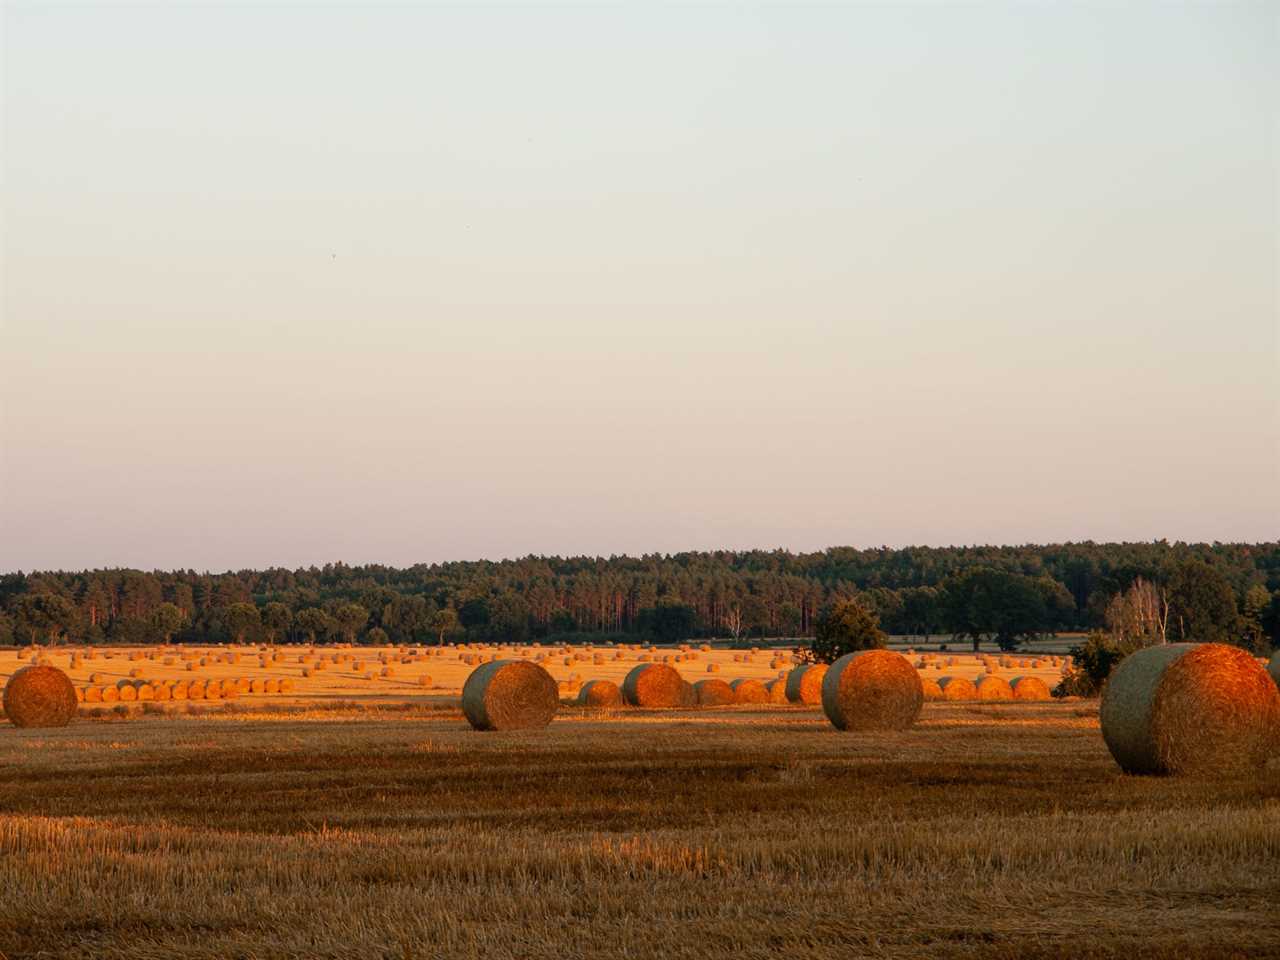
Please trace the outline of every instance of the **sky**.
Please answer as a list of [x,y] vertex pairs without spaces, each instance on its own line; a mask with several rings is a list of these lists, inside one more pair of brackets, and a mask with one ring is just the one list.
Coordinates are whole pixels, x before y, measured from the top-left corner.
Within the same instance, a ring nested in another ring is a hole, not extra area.
[[1277,161],[1280,9],[1275,3],[739,6],[83,6],[4,4],[0,161],[0,571],[118,566],[209,569],[712,549],[1123,540],[1270,540],[1280,536],[1280,168]]

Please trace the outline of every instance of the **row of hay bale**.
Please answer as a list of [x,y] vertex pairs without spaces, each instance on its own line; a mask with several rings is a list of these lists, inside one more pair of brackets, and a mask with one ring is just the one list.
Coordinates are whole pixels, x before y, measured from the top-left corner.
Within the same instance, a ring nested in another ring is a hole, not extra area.
[[256,678],[240,677],[224,679],[167,680],[151,682],[144,680],[120,680],[114,684],[98,683],[76,688],[77,701],[85,703],[128,701],[203,699],[233,699],[243,695],[261,694],[266,695],[293,693],[295,686],[291,678]]

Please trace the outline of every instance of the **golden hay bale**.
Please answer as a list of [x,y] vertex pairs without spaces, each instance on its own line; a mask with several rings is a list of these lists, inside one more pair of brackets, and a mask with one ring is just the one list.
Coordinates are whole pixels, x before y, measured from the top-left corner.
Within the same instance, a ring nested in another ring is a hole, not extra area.
[[1260,769],[1275,749],[1280,728],[1280,693],[1262,666],[1243,649],[1222,644],[1179,643],[1149,647],[1130,655],[1116,667],[1109,678],[1099,710],[1103,737],[1115,760],[1125,772],[1135,774],[1228,774]]
[[822,703],[822,689],[823,679],[829,668],[826,664],[814,663],[816,664],[803,664],[793,668],[787,675],[786,695],[790,702],[813,705]]
[[98,686],[88,686],[84,688],[84,695],[83,702],[90,703],[98,703],[102,702],[102,688]]
[[90,682],[96,684],[102,685],[110,682],[110,678],[105,673],[95,672],[90,675]]
[[149,683],[144,682],[138,684],[136,688],[137,697],[135,698],[139,701],[152,701],[156,699],[155,694],[155,689],[153,685]]
[[168,701],[172,699],[172,687],[168,682],[155,685],[155,694],[154,699],[157,701]]
[[474,729],[481,730],[517,730],[543,727],[552,720],[559,706],[558,688],[556,682],[544,668],[529,661],[519,660],[497,660],[481,665],[469,675],[463,687],[461,704],[464,713]]
[[21,668],[10,677],[3,691],[3,709],[15,727],[64,727],[76,713],[78,701],[76,687],[63,671],[55,667],[37,664]]
[[180,680],[174,683],[171,690],[171,700],[184,700],[189,699],[189,691],[190,683]]
[[768,702],[769,695],[763,682],[757,679],[741,678],[732,681],[730,685],[734,696],[734,702],[739,703],[755,704]]
[[697,705],[702,706],[716,706],[732,704],[735,700],[734,692],[730,684],[718,678],[705,678],[693,684],[695,692]]
[[1018,676],[1011,681],[1011,686],[1014,699],[1021,700],[1042,701],[1051,699],[1051,693],[1047,684],[1038,677],[1030,676]]
[[288,693],[293,691],[295,687],[294,681],[289,678],[281,678],[278,682],[278,693],[283,694]]
[[767,695],[767,702],[777,704],[784,704],[788,702],[786,694],[786,682],[785,678],[776,678],[765,683],[765,687]]
[[925,701],[935,701],[943,699],[943,694],[937,681],[930,677],[921,677],[922,691]]
[[122,702],[133,702],[137,700],[137,689],[133,684],[126,680],[122,680],[117,685],[118,700]]
[[205,699],[206,685],[203,680],[193,680],[189,682],[187,690],[187,699],[192,700]]
[[822,704],[824,713],[836,728],[842,730],[905,729],[914,723],[920,712],[923,701],[923,688],[918,673],[905,656],[888,650],[876,649],[851,653],[836,660],[825,673],[822,683]]
[[715,673],[720,671],[720,667],[719,664],[713,663],[707,663],[706,673]]
[[580,705],[602,708],[617,708],[623,705],[622,692],[616,683],[606,679],[595,679],[586,682],[579,691],[578,701]]
[[217,679],[210,679],[205,684],[205,699],[213,700],[222,698],[222,683]]
[[633,668],[624,679],[622,686],[623,697],[629,705],[641,707],[674,707],[682,705],[688,695],[682,689],[683,679],[675,669],[664,664],[646,663]]
[[256,694],[260,694],[265,692],[265,679],[260,677],[251,679],[249,692]]
[[697,692],[693,684],[681,677],[679,689],[677,695],[678,701],[677,706],[684,708],[690,708],[698,706]]
[[433,678],[429,675],[423,674],[418,677],[417,682],[420,687],[428,687],[432,686]]
[[394,676],[394,669],[390,666],[386,666],[380,671],[380,675],[385,678],[388,678]]
[[102,702],[106,703],[119,701],[119,691],[117,687],[113,685],[102,688]]
[[265,681],[264,688],[264,694],[276,694],[280,692],[281,688],[281,680],[274,678],[269,678]]
[[957,676],[945,676],[937,682],[942,693],[942,699],[952,701],[977,699],[976,689],[973,683],[966,678]]
[[1011,685],[1001,677],[994,675],[988,675],[981,678],[975,685],[975,692],[978,700],[1011,700],[1014,696]]

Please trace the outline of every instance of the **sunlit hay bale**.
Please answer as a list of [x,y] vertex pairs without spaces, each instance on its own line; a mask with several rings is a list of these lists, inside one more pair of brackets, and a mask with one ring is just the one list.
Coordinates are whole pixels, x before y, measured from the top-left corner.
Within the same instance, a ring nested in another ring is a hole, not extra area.
[[848,731],[888,729],[893,730],[905,729],[913,724],[919,715],[923,701],[923,687],[918,674],[907,659],[898,653],[881,649],[872,649],[848,654],[835,661],[826,672],[822,681],[822,704],[825,715],[837,729]]
[[254,677],[249,682],[249,692],[253,694],[260,694],[265,693],[265,678],[259,677]]
[[197,664],[194,662],[187,662],[185,668],[188,671],[197,671]]
[[144,673],[143,668],[134,668],[129,671],[129,677],[133,679],[137,679],[142,677]]
[[790,702],[813,705],[822,703],[822,683],[828,668],[827,664],[815,663],[796,666],[787,674],[787,697]]
[[132,702],[138,699],[137,689],[129,680],[121,680],[117,685],[118,700],[122,702]]
[[293,680],[289,678],[282,678],[278,680],[277,687],[277,692],[280,694],[284,694],[292,692],[295,688],[295,685]]
[[623,699],[621,690],[615,682],[605,679],[592,679],[583,684],[579,691],[577,701],[580,705],[601,708],[617,708],[623,706]]
[[614,655],[614,659],[620,661],[625,660],[626,656],[626,652],[622,649],[618,649]]
[[84,688],[82,703],[98,703],[102,702],[102,688],[98,686],[88,686]]
[[110,682],[109,678],[105,673],[95,672],[90,675],[90,682],[96,684],[102,685]]
[[143,658],[143,651],[133,650],[128,653],[128,659],[130,662],[142,660]]
[[393,677],[395,672],[392,666],[384,666],[380,672],[380,676],[384,678],[389,678]]
[[951,701],[972,700],[977,698],[976,689],[973,682],[964,677],[954,676],[945,676],[938,681],[943,700]]
[[647,654],[642,654],[636,659],[640,663],[646,663],[651,662],[651,655]]
[[921,677],[922,693],[926,701],[935,701],[943,699],[943,694],[937,681],[931,677]]
[[734,663],[738,663],[742,662],[743,658],[740,653],[734,653],[732,656],[732,660]]
[[1135,652],[1120,663],[1111,674],[1103,694],[1100,710],[1101,731],[1113,757],[1125,772],[1135,774],[1239,774],[1261,768],[1276,749],[1280,727],[1280,692],[1264,668],[1242,648],[1220,644],[1179,643],[1149,647]]
[[945,661],[946,666],[955,666],[955,656],[948,656]]
[[1042,680],[1033,676],[1020,676],[1013,679],[1010,683],[1014,699],[1035,701],[1050,700],[1051,694],[1048,685]]
[[269,678],[265,681],[264,688],[264,693],[270,695],[279,693],[281,688],[280,685],[280,680],[275,678]]
[[187,686],[187,700],[204,700],[204,680],[192,680]]
[[786,688],[786,682],[785,678],[776,678],[765,683],[765,687],[767,694],[767,702],[777,704],[783,704],[787,703]]
[[1038,669],[1042,668],[1043,664],[1042,660],[1038,659],[1031,659],[1031,669]]
[[78,655],[72,655],[70,662],[70,669],[80,669],[83,664],[82,658]]
[[239,696],[239,690],[233,681],[224,681],[221,685],[221,696],[223,700],[237,699]]
[[119,689],[114,685],[110,685],[102,688],[101,701],[105,703],[111,703],[119,701]]
[[84,702],[84,694],[82,689],[73,686],[74,693],[78,704]]
[[757,679],[745,678],[734,679],[730,684],[735,703],[744,704],[756,704],[768,702],[769,695],[763,682]]
[[709,644],[702,644],[699,646],[699,650],[704,653],[711,652],[712,648]]
[[719,664],[712,662],[714,663],[708,663],[706,669],[706,673],[716,673],[720,671],[720,667]]
[[136,683],[136,699],[139,701],[150,701],[155,699],[155,687],[151,684],[146,682]]
[[210,700],[222,699],[222,685],[219,679],[209,679],[205,685],[205,699]]
[[718,706],[732,704],[735,700],[734,692],[730,684],[718,678],[706,678],[693,684],[696,695],[696,701],[698,706]]
[[975,692],[978,700],[1008,700],[1013,699],[1013,691],[1010,684],[1001,677],[994,675],[988,675],[981,678],[975,685]]
[[168,701],[172,699],[172,685],[168,683],[161,683],[154,686],[154,690],[155,694],[154,699],[158,701]]
[[623,697],[628,705],[642,707],[673,707],[681,705],[682,692],[681,685],[684,681],[675,669],[663,664],[648,663],[636,666],[627,674],[622,685]]
[[498,660],[481,665],[469,675],[463,686],[461,704],[464,714],[475,730],[517,730],[543,727],[552,720],[559,706],[559,692],[556,682],[545,669],[529,661],[515,660]]

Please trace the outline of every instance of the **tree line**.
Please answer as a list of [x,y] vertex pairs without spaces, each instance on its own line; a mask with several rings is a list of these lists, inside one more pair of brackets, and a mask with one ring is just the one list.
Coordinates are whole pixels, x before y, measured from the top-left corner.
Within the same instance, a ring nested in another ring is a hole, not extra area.
[[1280,605],[1280,543],[1198,544],[1158,542],[880,549],[831,548],[820,552],[720,551],[626,557],[546,557],[417,565],[404,568],[336,564],[293,570],[278,568],[222,572],[110,570],[19,572],[0,575],[0,643],[59,642],[122,642],[335,641],[421,644],[454,640],[571,642],[603,639],[804,638],[813,636],[823,611],[840,600],[857,599],[889,634],[925,637],[942,633],[996,641],[1007,648],[1044,633],[1122,627],[1122,618],[1138,616],[1125,599],[1137,584],[1146,584],[1142,597],[1160,609],[1166,638],[1237,642],[1263,651],[1276,642]]

